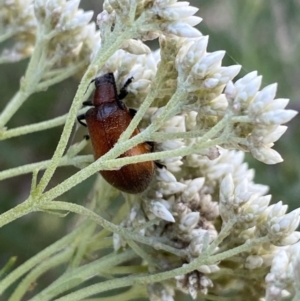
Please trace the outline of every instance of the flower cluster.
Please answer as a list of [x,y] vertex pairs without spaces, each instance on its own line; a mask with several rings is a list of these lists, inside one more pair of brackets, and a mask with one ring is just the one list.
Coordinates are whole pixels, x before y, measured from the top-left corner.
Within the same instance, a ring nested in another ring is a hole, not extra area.
[[0,12],[0,33],[8,38],[14,38],[14,44],[10,49],[6,49],[1,53],[0,57],[1,61],[8,62],[15,62],[20,60],[26,58],[32,54],[35,41],[36,32],[37,24],[34,12],[32,0],[24,0],[26,1],[18,0],[6,0],[1,3]]
[[275,142],[283,135],[288,127],[280,125],[291,120],[297,113],[295,110],[284,110],[289,101],[288,99],[274,99],[276,92],[277,84],[270,85],[259,91],[261,83],[262,77],[258,76],[256,72],[251,72],[239,80],[235,84],[231,83],[227,85],[225,93],[230,105],[231,113],[235,116],[232,121],[236,121],[235,125],[233,129],[234,134],[230,137],[229,142],[232,147],[239,148],[245,151],[250,151],[255,158],[267,164],[274,164],[282,161],[281,156],[275,151],[271,149]]
[[25,58],[31,55],[36,45],[40,43],[47,47],[47,63],[44,67],[45,71],[55,67],[69,66],[71,64],[78,64],[78,62],[85,61],[87,66],[92,52],[99,43],[100,38],[96,31],[96,27],[94,23],[89,24],[94,12],[85,12],[77,7],[81,0],[74,0],[68,1],[64,0],[46,1],[42,0],[33,2],[32,0],[22,1],[14,0],[4,2],[0,9],[1,22],[0,27],[7,38],[12,37],[15,41],[12,47],[4,50],[1,56],[1,61],[14,62]]
[[48,51],[48,55],[52,66],[66,66],[72,62],[89,58],[86,54],[90,54],[95,46],[99,42],[99,38],[96,34],[95,25],[92,23],[88,25],[93,15],[93,11],[86,12],[78,8],[80,1],[76,0],[66,1],[64,0],[48,1],[45,6],[45,1],[41,0],[34,2],[34,10],[39,29],[43,32],[43,37],[46,43],[49,42]]
[[290,292],[297,291],[299,292],[300,280],[300,273],[299,275],[300,267],[300,243],[298,243],[281,250],[277,253],[273,259],[270,272],[266,277],[267,290],[266,291],[266,300],[280,300],[291,295]]
[[[143,54],[132,53],[127,44],[107,62],[102,72],[113,71],[121,77],[120,84],[136,70],[136,82],[144,82],[146,89],[141,93],[132,88],[128,103],[136,106],[141,103],[154,81],[160,65],[164,63],[170,68],[162,86],[142,122],[143,126],[156,122],[164,114],[173,94],[183,90],[183,97],[175,101],[166,119],[160,124],[155,133],[161,135],[168,134],[170,138],[161,141],[158,137],[155,146],[156,151],[195,150],[183,155],[176,155],[160,160],[164,167],[156,169],[156,178],[142,197],[141,205],[135,204],[122,225],[129,228],[140,227],[148,221],[154,220],[154,225],[150,223],[140,234],[165,241],[184,252],[183,256],[156,254],[165,270],[190,263],[197,259],[219,240],[219,235],[224,235],[223,239],[210,250],[210,256],[248,243],[249,247],[246,252],[215,262],[198,266],[193,272],[175,277],[176,286],[171,289],[169,284],[148,287],[150,300],[174,300],[174,289],[178,289],[196,298],[198,292],[218,294],[223,290],[229,289],[231,281],[226,280],[225,269],[231,276],[241,274],[244,269],[253,270],[271,267],[272,261],[286,247],[300,240],[299,233],[295,231],[299,223],[300,210],[286,214],[287,207],[280,202],[270,206],[271,196],[267,195],[268,187],[253,183],[254,173],[243,161],[245,151],[250,151],[255,158],[269,164],[273,164],[281,161],[281,157],[271,148],[273,144],[285,131],[287,127],[281,125],[295,116],[296,112],[291,110],[284,110],[289,100],[275,99],[276,85],[271,85],[259,91],[262,77],[253,72],[234,82],[233,80],[240,70],[240,66],[221,66],[225,51],[206,52],[208,37],[195,34],[195,29],[188,34],[183,34],[190,24],[182,27],[182,22],[186,17],[185,13],[194,11],[185,5],[180,21],[174,19],[180,15],[180,2],[172,1],[149,1],[152,9],[147,14],[155,13],[159,17],[154,32],[150,30],[142,36],[140,27],[139,37],[143,39],[160,36],[160,52],[151,53],[145,48]],[[106,1],[106,12],[101,14],[100,20],[116,19],[124,17],[119,10],[126,1]],[[247,297],[247,290],[252,286],[257,285],[257,298],[261,298],[260,292],[265,285],[274,285],[268,279],[264,284],[266,273],[262,273],[261,282],[256,284],[248,279],[236,278],[243,288],[238,295]],[[127,247],[121,236],[114,234],[115,249]],[[165,23],[170,21],[173,15],[172,26],[181,30],[171,32]],[[231,224],[225,235],[221,230]],[[272,300],[267,289],[266,300]],[[261,239],[265,242],[261,244],[254,244]],[[138,13],[135,18],[140,17],[143,13]],[[282,285],[280,292],[286,287]]]
[[[167,1],[153,0],[142,0],[126,1],[105,0],[103,6],[104,10],[100,15],[98,19],[110,25],[117,22],[124,24],[140,19],[145,20],[138,29],[138,36],[143,40],[151,40],[159,37],[162,33],[165,35],[174,35],[188,37],[196,37],[201,35],[193,26],[194,26],[201,22],[201,18],[193,15],[199,10],[195,7],[189,6],[188,2]],[[136,10],[132,12],[131,7],[136,7]]]
[[[88,71],[89,76],[114,72],[118,88],[122,87],[128,78],[133,78],[125,102],[128,107],[144,110],[139,125],[144,142],[152,141],[158,160],[154,179],[145,192],[137,196],[132,196],[133,204],[120,226],[131,230],[139,235],[165,247],[147,252],[135,242],[131,243],[120,234],[113,234],[113,244],[116,251],[132,247],[143,260],[143,264],[154,274],[196,264],[190,272],[175,275],[170,281],[148,285],[149,299],[153,301],[173,301],[176,289],[188,294],[195,299],[198,294],[221,296],[223,292],[237,293],[241,300],[246,300],[250,291],[257,300],[264,297],[266,301],[277,300],[300,289],[299,232],[295,231],[300,221],[300,209],[287,213],[287,207],[280,202],[270,205],[271,195],[266,195],[268,187],[254,183],[254,173],[244,161],[244,152],[250,152],[254,158],[270,165],[282,161],[281,156],[271,148],[288,127],[281,125],[292,119],[297,113],[292,110],[285,110],[288,100],[275,98],[277,86],[273,84],[261,89],[262,77],[252,72],[237,80],[234,79],[242,67],[238,65],[221,66],[225,51],[207,52],[208,37],[201,34],[194,26],[201,22],[201,18],[193,15],[199,10],[185,2],[170,0],[104,0],[104,11],[97,16],[98,33],[94,23],[90,21],[93,14],[78,8],[80,0],[47,0],[26,1],[10,0],[0,10],[1,26],[9,35],[17,40],[11,51],[2,53],[10,61],[15,61],[26,57],[32,53],[34,45],[40,72],[33,71],[23,82],[24,86],[32,87],[27,83],[47,81],[54,75],[56,82],[62,80],[60,73],[67,65],[70,71],[67,76],[73,75],[87,67],[90,61],[97,62]],[[159,50],[153,52],[142,41],[159,38]],[[96,61],[102,54],[105,59]],[[121,139],[116,145],[123,144]]]

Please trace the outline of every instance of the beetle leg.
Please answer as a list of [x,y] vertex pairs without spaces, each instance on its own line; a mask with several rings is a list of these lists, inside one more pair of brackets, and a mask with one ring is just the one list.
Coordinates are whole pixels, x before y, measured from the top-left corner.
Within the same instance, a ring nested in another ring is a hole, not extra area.
[[120,100],[124,99],[127,95],[128,93],[127,88],[132,81],[133,79],[133,77],[129,77],[131,78],[128,78],[123,87],[122,87],[118,96],[119,100]]
[[85,118],[85,114],[80,114],[82,115],[78,115],[77,118],[78,122],[82,125],[86,127],[87,126],[86,123],[85,123],[81,121],[87,119]]
[[129,112],[132,117],[134,117],[137,112],[135,109],[129,108]]
[[152,141],[146,141],[146,142],[150,147],[150,151],[153,152],[154,150],[154,142]]
[[90,100],[86,101],[85,101],[81,104],[84,106],[93,106],[93,102]]
[[157,161],[154,161],[154,163],[158,169],[159,168],[162,169],[162,168],[166,168],[166,166]]
[[[146,142],[149,146],[150,147],[150,151],[153,152],[154,150],[154,142],[152,141],[146,141]],[[166,168],[166,166],[162,164],[158,161],[154,161],[154,162],[156,166],[157,167],[161,169],[162,168]]]

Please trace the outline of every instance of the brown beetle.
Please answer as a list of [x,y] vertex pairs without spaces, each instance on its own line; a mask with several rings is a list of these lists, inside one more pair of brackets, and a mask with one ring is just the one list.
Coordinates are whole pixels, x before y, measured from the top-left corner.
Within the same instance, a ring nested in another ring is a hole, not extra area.
[[[82,125],[87,126],[93,147],[95,160],[109,151],[115,144],[118,140],[120,136],[126,129],[130,123],[136,111],[127,108],[121,100],[127,95],[127,86],[131,83],[132,78],[128,79],[118,96],[115,80],[113,73],[108,73],[94,79],[96,89],[94,95],[93,102],[89,101],[84,102],[83,105],[94,106],[85,113],[76,117]],[[105,180],[118,189],[124,192],[134,194],[143,192],[148,186],[154,174],[154,161],[146,161],[127,165],[118,170],[110,171],[99,171]],[[120,157],[134,156],[148,153],[152,151],[152,145],[146,142],[140,144],[125,152]],[[137,135],[140,131],[137,127],[131,136]],[[86,119],[86,124],[81,121]]]

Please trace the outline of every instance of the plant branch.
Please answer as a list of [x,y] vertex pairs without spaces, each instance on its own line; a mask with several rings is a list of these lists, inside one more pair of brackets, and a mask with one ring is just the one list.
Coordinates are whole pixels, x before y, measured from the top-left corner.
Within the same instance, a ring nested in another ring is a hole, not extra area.
[[158,282],[176,277],[177,276],[186,274],[191,272],[196,269],[200,266],[204,264],[211,264],[246,251],[251,249],[253,243],[263,243],[269,240],[265,237],[264,237],[246,243],[240,246],[220,254],[215,255],[208,257],[203,257],[201,256],[197,259],[186,265],[176,269],[170,271],[162,272],[157,273],[148,275],[142,274],[143,275],[130,276],[112,280],[105,281],[101,283],[95,284],[84,288],[55,300],[57,301],[78,301],[93,295],[106,291],[113,289],[118,288],[129,286],[135,284],[144,284]]
[[31,258],[27,261],[21,265],[9,274],[0,283],[0,295],[2,295],[5,290],[12,284],[30,270],[34,267],[42,262],[66,246],[72,243],[75,238],[85,229],[86,225],[89,221],[83,223],[69,234],[65,236],[36,255]]
[[104,228],[109,230],[110,232],[118,234],[126,238],[151,246],[156,249],[160,249],[166,251],[179,257],[185,257],[185,251],[183,250],[177,249],[159,242],[159,241],[143,236],[139,234],[118,226],[106,220],[92,211],[82,206],[75,204],[57,201],[48,203],[40,204],[40,210],[64,210],[72,212],[83,215],[88,217]]
[[[51,161],[50,160],[46,160],[40,162],[27,164],[19,167],[13,168],[6,170],[0,172],[0,181],[6,179],[17,176],[33,172],[36,170],[41,170],[45,169],[49,165]],[[81,155],[83,156],[78,156],[70,158],[69,156],[65,156],[61,158],[59,165],[59,166],[63,167],[64,166],[71,166],[89,163],[93,161],[93,156],[91,155]]]

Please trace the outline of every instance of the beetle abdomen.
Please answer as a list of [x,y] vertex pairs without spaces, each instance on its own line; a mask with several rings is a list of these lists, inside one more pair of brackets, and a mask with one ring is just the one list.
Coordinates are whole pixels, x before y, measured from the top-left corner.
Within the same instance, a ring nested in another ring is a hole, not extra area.
[[[94,151],[95,160],[97,159],[109,151],[115,144],[123,132],[128,126],[132,119],[131,115],[126,108],[123,110],[118,107],[116,103],[107,103],[88,110],[85,117]],[[153,176],[154,170],[154,165],[153,161],[146,161],[127,165],[118,170],[110,171],[100,171],[101,175],[113,186],[118,189],[128,193],[139,193],[144,191],[148,186]],[[123,153],[120,157],[125,157],[145,154],[151,152],[151,147],[146,143],[142,143]],[[140,130],[136,129],[132,136],[138,135],[139,131]]]

